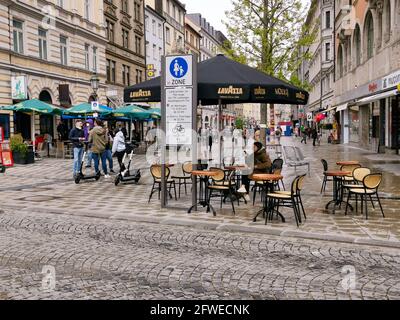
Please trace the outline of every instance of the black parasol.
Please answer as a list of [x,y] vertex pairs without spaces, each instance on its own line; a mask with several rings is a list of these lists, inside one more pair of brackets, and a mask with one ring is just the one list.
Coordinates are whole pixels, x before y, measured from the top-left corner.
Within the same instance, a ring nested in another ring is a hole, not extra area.
[[[202,106],[203,105],[231,104],[251,102],[256,103],[267,103],[284,104],[303,105],[307,104],[309,93],[295,86],[250,67],[239,63],[227,58],[223,55],[219,55],[198,64],[198,98]],[[124,102],[157,102],[161,101],[161,78],[158,77],[151,80],[129,87],[124,90]]]

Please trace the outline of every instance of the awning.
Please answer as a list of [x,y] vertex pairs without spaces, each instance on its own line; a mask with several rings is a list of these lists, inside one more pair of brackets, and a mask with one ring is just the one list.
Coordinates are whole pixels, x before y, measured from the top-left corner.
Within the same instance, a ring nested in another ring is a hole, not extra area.
[[397,92],[397,90],[393,90],[389,91],[371,96],[357,100],[355,104],[358,105],[368,104],[368,103],[376,101],[387,98],[392,96],[396,96]]
[[340,105],[337,106],[337,110],[336,111],[338,112],[343,111],[347,109],[349,104],[347,103]]
[[330,108],[329,108],[320,112],[321,113],[327,113],[336,109],[338,107],[335,106]]

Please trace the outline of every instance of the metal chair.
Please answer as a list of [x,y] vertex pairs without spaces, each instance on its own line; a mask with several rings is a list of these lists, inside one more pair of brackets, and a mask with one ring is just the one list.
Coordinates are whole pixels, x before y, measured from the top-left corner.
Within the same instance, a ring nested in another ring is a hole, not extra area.
[[372,203],[372,197],[375,196],[379,204],[381,212],[383,217],[385,217],[380,200],[378,192],[379,187],[382,181],[382,174],[378,173],[370,174],[365,176],[363,180],[363,184],[362,188],[350,188],[348,194],[346,206],[345,215],[347,215],[349,203],[352,195],[353,194],[361,197],[361,210],[363,214],[363,207],[365,201],[365,209],[366,219],[368,219],[368,209],[367,198],[369,197]]
[[323,171],[324,178],[322,184],[320,193],[325,192],[326,188],[327,182],[331,182],[334,180],[330,178],[326,175],[326,174],[328,170],[328,164],[326,160],[325,159],[321,159],[321,162],[323,166],[324,172]]
[[[153,165],[150,167],[150,171],[153,178],[153,184],[151,192],[149,198],[148,203],[150,203],[152,197],[155,192],[158,191],[158,198],[160,201],[162,176],[161,170],[161,166],[159,165]],[[166,167],[165,175],[169,193],[171,199],[173,198],[171,192],[172,187],[174,190],[175,195],[175,199],[177,202],[177,197],[175,180],[169,178],[170,172],[170,168]]]
[[[233,171],[229,174],[226,180],[224,179],[225,175],[224,171],[220,169],[216,168],[211,168],[210,170],[218,171],[217,170],[217,169],[222,171],[222,173],[212,177],[212,184],[206,188],[210,191],[209,196],[209,201],[211,201],[214,190],[220,193],[221,201],[221,208],[222,210],[223,200],[228,196],[229,196],[231,203],[234,216],[235,214],[235,210],[234,203],[235,199],[234,195],[236,187],[236,183],[233,181],[233,177],[234,173]],[[221,177],[223,177],[223,180],[221,180]]]
[[172,176],[172,179],[178,181],[178,191],[179,199],[181,196],[181,187],[183,184],[185,191],[185,195],[187,195],[187,185],[192,183],[191,181],[192,177],[191,176],[192,167],[192,162],[185,162],[182,166],[182,175],[180,176]]

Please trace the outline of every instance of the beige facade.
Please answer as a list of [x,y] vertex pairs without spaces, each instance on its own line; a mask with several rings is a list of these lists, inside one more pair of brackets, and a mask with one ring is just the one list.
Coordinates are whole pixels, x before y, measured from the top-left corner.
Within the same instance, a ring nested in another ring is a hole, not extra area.
[[144,0],[124,1],[116,1],[104,0],[104,13],[105,19],[106,35],[108,42],[106,50],[107,97],[109,104],[114,107],[118,107],[123,104],[123,91],[124,87],[136,84],[146,80],[145,49]]
[[201,34],[201,30],[202,29],[197,26],[190,20],[186,17],[185,20],[185,49],[187,54],[191,54],[195,53],[198,57],[198,61],[200,62],[201,55],[200,54],[200,42],[202,37]]
[[377,150],[379,144],[381,153],[385,146],[388,149],[393,147],[397,138],[392,134],[397,129],[394,119],[397,108],[396,92],[395,90],[397,83],[386,84],[385,79],[400,71],[400,0],[363,0],[353,1],[353,5],[348,5],[348,1],[342,1],[336,0],[337,10],[335,23],[336,35],[336,66],[335,101],[338,108],[337,116],[341,133],[341,141],[345,143],[354,143],[365,148]]
[[[1,1],[0,7],[0,105],[9,105],[21,100],[12,98],[12,79],[17,76],[25,77],[28,99],[41,99],[56,105],[68,106],[88,101],[92,91],[89,78],[96,72],[100,78],[100,88],[98,92],[100,102],[106,103],[105,92],[106,62],[105,55],[106,43],[103,22],[103,0],[91,0],[86,7],[83,1],[62,1],[63,7],[59,6],[57,0],[48,1],[34,0],[14,0],[10,1]],[[63,91],[64,99],[60,101],[60,85],[68,85],[70,90]],[[34,120],[24,124],[30,126],[34,121],[36,133],[42,133],[37,125],[38,117]],[[25,131],[26,138],[31,138],[22,121],[18,130]],[[14,126],[10,126],[13,134]]]

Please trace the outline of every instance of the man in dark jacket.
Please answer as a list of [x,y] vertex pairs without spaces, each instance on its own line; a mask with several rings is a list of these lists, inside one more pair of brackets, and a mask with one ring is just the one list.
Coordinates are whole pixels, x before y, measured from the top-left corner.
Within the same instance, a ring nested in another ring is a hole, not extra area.
[[72,129],[69,134],[69,140],[72,141],[73,145],[74,162],[73,167],[73,176],[75,179],[75,176],[79,173],[80,169],[80,162],[81,164],[84,149],[84,145],[83,142],[85,139],[84,132],[82,128],[83,124],[81,120],[77,120],[75,124],[75,128]]
[[[272,165],[272,163],[270,158],[266,151],[266,150],[260,142],[255,142],[254,145],[254,159],[253,170],[252,174],[266,174],[270,172]],[[244,175],[243,177],[242,175],[242,182],[245,187],[246,191],[245,199],[248,201],[250,200],[249,196],[250,186],[250,179],[248,175]]]

